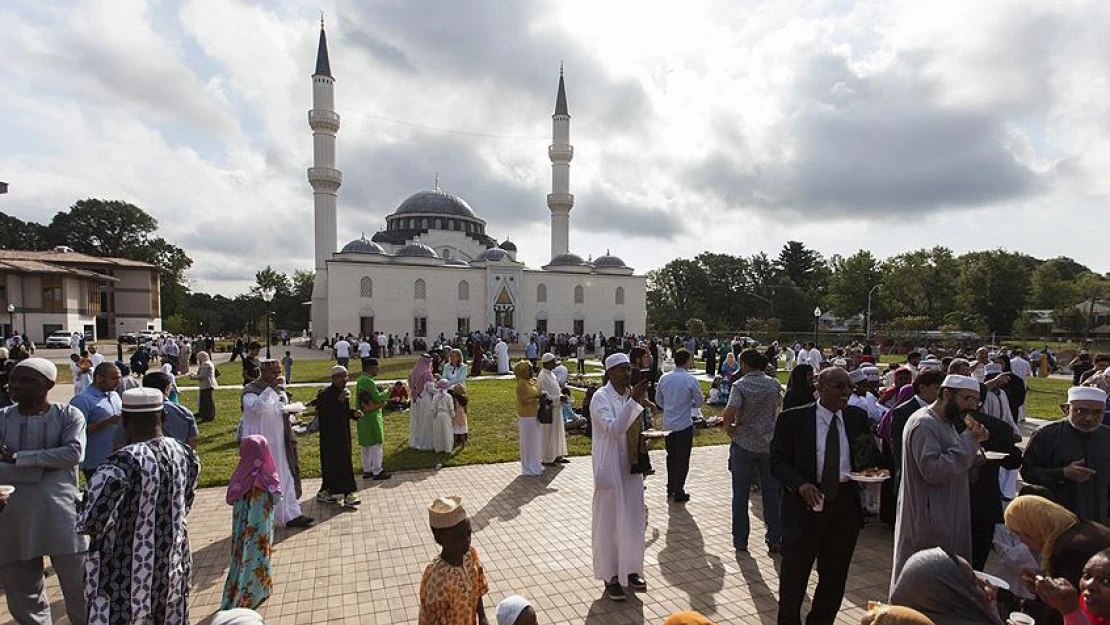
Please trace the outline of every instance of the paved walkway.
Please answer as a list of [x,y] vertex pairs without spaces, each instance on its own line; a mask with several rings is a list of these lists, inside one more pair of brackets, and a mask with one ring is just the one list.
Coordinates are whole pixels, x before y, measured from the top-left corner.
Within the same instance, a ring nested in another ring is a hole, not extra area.
[[[535,478],[519,478],[517,463],[399,473],[387,482],[363,482],[362,505],[355,513],[317,504],[311,498],[320,480],[305,481],[305,513],[318,518],[318,525],[306,530],[276,530],[274,555],[275,593],[260,610],[269,624],[346,623],[368,625],[417,623],[419,582],[423,568],[438,551],[427,526],[426,506],[437,494],[460,494],[475,523],[474,546],[479,550],[491,583],[486,605],[492,623],[494,603],[516,591],[533,600],[544,624],[658,624],[671,611],[695,608],[722,624],[775,623],[779,559],[769,557],[761,547],[758,496],[753,504],[752,552],[738,557],[731,548],[727,446],[694,449],[689,488],[693,498],[686,506],[665,502],[664,456],[658,451],[652,458],[660,473],[648,479],[646,497],[649,513],[645,575],[650,589],[621,605],[603,598],[600,584],[592,579],[590,543],[591,471],[589,458],[575,458],[572,463]],[[219,606],[229,551],[230,509],[223,501],[224,489],[203,489],[189,517],[194,563],[191,614],[194,623],[206,623]],[[839,623],[856,624],[868,600],[884,598],[889,581],[892,529],[874,522],[862,530]],[[62,614],[61,598],[53,578],[47,583],[56,615]],[[12,623],[4,608],[0,608],[0,623]]]

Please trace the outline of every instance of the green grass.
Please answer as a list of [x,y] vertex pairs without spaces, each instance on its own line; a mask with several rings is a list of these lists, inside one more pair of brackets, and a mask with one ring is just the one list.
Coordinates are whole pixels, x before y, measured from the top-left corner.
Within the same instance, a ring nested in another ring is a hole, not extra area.
[[[515,386],[513,380],[490,380],[469,384],[469,441],[466,447],[451,454],[412,450],[407,448],[409,412],[386,412],[385,419],[384,467],[390,471],[433,468],[438,464],[452,466],[519,461],[519,451],[515,405]],[[226,484],[238,461],[238,445],[234,437],[240,416],[239,403],[240,390],[234,387],[216,391],[217,419],[212,422],[200,424],[201,433],[198,445],[202,466],[200,481],[202,486],[217,486]],[[305,434],[298,437],[301,472],[303,477],[320,477],[318,434]],[[729,438],[718,428],[696,431],[695,446],[726,444]],[[568,435],[568,450],[573,457],[590,454],[590,440],[580,435]],[[182,387],[182,403],[195,411],[198,394]],[[294,400],[307,401],[314,397],[316,388],[293,389]],[[352,422],[352,462],[356,472],[361,470],[359,452]],[[719,414],[720,409],[706,407],[705,414]],[[576,405],[580,405],[583,393],[575,391]],[[301,420],[310,421],[311,417],[306,413]],[[653,443],[658,448],[663,443]]]

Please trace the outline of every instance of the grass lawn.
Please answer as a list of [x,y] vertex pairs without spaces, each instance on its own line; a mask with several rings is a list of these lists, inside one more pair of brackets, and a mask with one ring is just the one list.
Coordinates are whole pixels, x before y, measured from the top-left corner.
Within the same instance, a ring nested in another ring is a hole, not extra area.
[[[513,380],[491,380],[469,384],[469,444],[451,455],[407,449],[409,412],[385,413],[384,467],[390,471],[431,468],[439,464],[448,466],[519,461],[519,451],[515,405],[515,387]],[[202,465],[200,480],[202,486],[216,486],[226,484],[238,461],[238,444],[234,438],[239,416],[239,388],[227,388],[216,391],[217,420],[199,425],[201,433],[198,448]],[[301,471],[304,477],[320,476],[318,435],[313,433],[298,436]],[[719,429],[696,430],[695,445],[700,446],[728,443],[728,437]],[[571,456],[581,456],[590,454],[590,440],[580,435],[570,435],[567,440]],[[352,421],[352,461],[357,474],[361,470],[355,428]],[[195,411],[198,393],[182,387],[182,403]],[[295,401],[307,401],[314,397],[316,389],[293,389]],[[720,410],[706,407],[705,414],[718,414]],[[575,392],[576,402],[581,403],[582,393]],[[306,413],[301,420],[312,420]],[[655,446],[661,448],[662,442],[655,442]]]

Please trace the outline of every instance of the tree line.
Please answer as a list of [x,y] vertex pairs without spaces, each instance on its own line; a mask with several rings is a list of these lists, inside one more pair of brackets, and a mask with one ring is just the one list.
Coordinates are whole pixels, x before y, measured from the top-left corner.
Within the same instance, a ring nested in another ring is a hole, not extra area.
[[691,259],[678,258],[647,274],[648,326],[654,332],[683,331],[689,319],[699,319],[708,331],[812,332],[815,307],[844,319],[867,314],[869,293],[873,327],[884,326],[892,330],[944,329],[1027,336],[1043,331],[1027,311],[1031,309],[1052,310],[1056,328],[1072,334],[1090,332],[1094,310],[1083,311],[1075,305],[1086,300],[1106,297],[1110,290],[1110,280],[1066,256],[1042,261],[1023,253],[999,249],[969,252],[958,256],[950,249],[940,246],[909,251],[881,260],[865,249],[848,256],[834,255],[827,258],[799,241],[788,241],[773,259],[763,251],[747,257],[704,252]]

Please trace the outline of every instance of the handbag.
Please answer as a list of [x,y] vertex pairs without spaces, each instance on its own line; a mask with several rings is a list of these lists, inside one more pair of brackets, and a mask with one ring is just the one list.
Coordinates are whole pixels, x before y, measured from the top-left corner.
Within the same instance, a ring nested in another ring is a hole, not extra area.
[[539,401],[539,409],[537,415],[538,422],[542,424],[551,424],[553,421],[553,402],[545,395],[541,395]]

